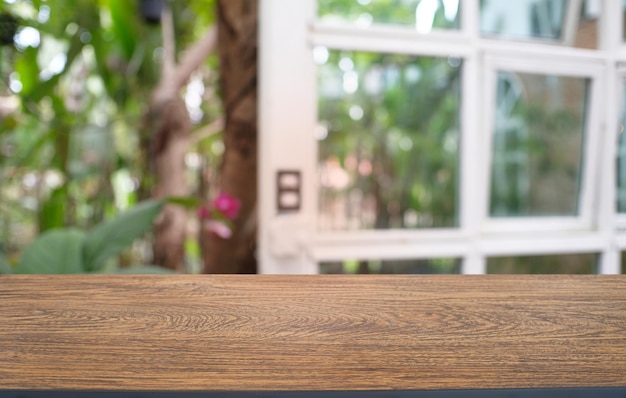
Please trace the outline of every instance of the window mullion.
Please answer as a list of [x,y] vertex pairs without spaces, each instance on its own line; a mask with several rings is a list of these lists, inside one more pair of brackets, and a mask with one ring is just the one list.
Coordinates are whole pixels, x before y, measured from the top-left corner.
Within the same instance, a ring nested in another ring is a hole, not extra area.
[[479,0],[462,0],[462,8],[461,6],[462,20],[461,27],[463,32],[465,36],[471,39],[476,39],[479,35]]
[[620,274],[620,252],[616,249],[612,248],[602,252],[602,254],[598,270],[598,273],[603,274]]
[[602,8],[599,21],[599,27],[598,31],[599,37],[598,44],[598,48],[602,50],[608,51],[609,56],[612,57],[621,52],[624,52],[623,35],[622,31],[623,27],[623,6],[622,1],[604,0],[602,4]]

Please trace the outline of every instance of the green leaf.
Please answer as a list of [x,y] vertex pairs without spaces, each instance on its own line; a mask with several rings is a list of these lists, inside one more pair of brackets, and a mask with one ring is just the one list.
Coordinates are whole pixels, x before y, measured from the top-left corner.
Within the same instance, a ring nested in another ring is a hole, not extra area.
[[202,201],[200,199],[193,197],[170,197],[166,199],[167,203],[178,205],[184,207],[188,209],[192,209],[197,207],[201,205]]
[[155,217],[160,213],[165,201],[163,200],[148,200],[137,205],[113,219],[102,223],[96,226],[86,237],[83,254],[84,262],[88,271],[94,271],[98,270],[103,266],[105,261],[111,257],[118,254],[151,229]]
[[39,230],[42,232],[63,227],[65,218],[65,206],[68,194],[66,185],[62,186],[62,187],[54,189],[47,200],[45,201],[41,207],[39,217]]
[[85,235],[82,231],[75,229],[59,229],[49,231],[43,234],[27,247],[14,273],[33,274],[71,274],[84,272],[82,257],[82,252]]
[[113,30],[121,47],[126,60],[130,60],[134,54],[138,38],[136,26],[136,21],[133,17],[136,11],[133,7],[129,7],[128,0],[110,0],[109,4],[113,25]]
[[20,81],[22,84],[22,96],[27,96],[36,88],[39,83],[39,75],[40,71],[38,66],[37,59],[38,49],[32,47],[28,47],[19,54],[15,63],[15,70],[19,75]]
[[96,69],[101,78],[108,93],[111,98],[115,99],[115,87],[112,73],[111,72],[107,63],[108,56],[111,51],[111,45],[104,39],[102,30],[99,26],[92,30],[93,37],[91,43],[94,50],[96,65]]
[[0,274],[11,274],[13,273],[13,269],[2,253],[0,253]]

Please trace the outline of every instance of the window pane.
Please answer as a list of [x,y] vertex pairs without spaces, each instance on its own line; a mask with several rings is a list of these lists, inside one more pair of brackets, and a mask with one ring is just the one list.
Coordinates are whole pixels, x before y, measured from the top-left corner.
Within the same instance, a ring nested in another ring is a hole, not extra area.
[[621,274],[626,274],[626,252],[621,252]]
[[620,131],[618,145],[617,177],[617,209],[619,213],[626,213],[626,135],[624,131],[626,124],[626,84],[623,84],[623,92],[622,111],[620,127]]
[[572,254],[570,255],[531,256],[509,257],[496,257],[487,259],[487,273],[492,274],[592,274],[597,272],[597,254]]
[[456,226],[458,217],[457,205],[460,86],[460,60],[455,58],[439,58],[359,52],[339,52],[316,48],[316,59],[319,64],[319,123],[316,133],[319,143],[318,173],[319,177],[319,227],[323,230],[340,230],[402,228],[431,228]]
[[461,261],[453,258],[444,258],[440,259],[412,260],[365,260],[361,261],[355,260],[349,260],[341,262],[326,262],[320,264],[320,273],[323,274],[459,274]]
[[[519,40],[540,40],[557,41],[564,45],[592,49],[597,48],[598,22],[601,9],[601,0],[586,0],[581,3],[575,1],[559,0],[480,0],[480,28],[483,36]],[[568,30],[567,16],[569,11],[568,7],[581,6],[579,10],[573,10],[577,19],[572,21],[573,25]]]
[[496,105],[493,138],[493,153],[491,176],[490,215],[494,217],[558,216],[576,216],[578,211],[585,123],[585,113],[588,91],[589,79],[569,77],[507,72],[500,71],[497,77]]
[[567,9],[567,0],[480,0],[480,23],[482,35],[521,39],[538,38],[556,40],[561,38]]
[[435,29],[458,29],[460,16],[459,0],[318,0],[318,14],[323,21],[342,21],[353,22],[361,26],[368,26],[373,23],[394,24],[414,27],[417,31],[425,33]]
[[[583,8],[575,34],[574,46],[579,48],[596,49],[598,48],[599,21],[602,9],[602,0],[585,0],[583,4]],[[571,45],[571,43],[567,43],[566,44]]]

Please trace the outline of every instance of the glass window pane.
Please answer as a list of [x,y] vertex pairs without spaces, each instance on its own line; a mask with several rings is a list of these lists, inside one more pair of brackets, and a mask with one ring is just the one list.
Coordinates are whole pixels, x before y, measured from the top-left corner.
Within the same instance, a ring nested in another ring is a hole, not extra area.
[[621,252],[621,274],[626,274],[626,252]]
[[493,133],[493,155],[491,169],[490,215],[496,217],[558,216],[574,216],[578,214],[585,123],[589,79],[573,77],[555,76],[500,71],[497,76],[496,106]]
[[571,254],[568,255],[528,256],[510,257],[496,257],[487,259],[487,274],[590,274],[597,273],[597,254]]
[[[598,23],[601,10],[601,0],[586,0],[581,3],[574,1],[560,0],[480,0],[480,28],[483,36],[517,40],[541,40],[556,41],[564,45],[592,49],[597,48],[598,30]],[[577,19],[572,21],[574,25],[568,27],[567,16],[569,12],[568,7],[580,6],[580,10],[573,10]]]
[[461,61],[456,58],[442,58],[345,51],[330,51],[318,48],[316,58],[319,65],[318,73],[319,123],[316,132],[319,143],[318,173],[319,179],[319,228],[323,230],[348,230],[363,229],[455,227],[458,221],[458,195],[459,121]]
[[564,0],[480,0],[480,21],[481,33],[486,36],[496,36],[508,38],[521,39],[537,38],[555,40],[560,39],[563,30],[568,1]]
[[619,213],[626,213],[626,135],[624,131],[626,124],[626,82],[623,86],[623,92],[622,111],[618,146],[617,177],[617,209]]
[[318,13],[321,20],[331,22],[335,21],[352,22],[360,26],[368,26],[374,23],[393,24],[413,27],[419,32],[425,33],[435,29],[459,29],[460,11],[459,0],[318,0]]
[[[598,47],[599,24],[602,7],[602,0],[585,0],[583,4],[583,8],[579,19],[574,38],[574,47],[590,49],[597,49]],[[571,43],[567,43],[566,44],[571,45]]]
[[438,259],[408,260],[364,260],[360,261],[356,260],[349,260],[341,262],[325,262],[320,264],[320,273],[323,274],[459,274],[461,261],[454,258],[442,258]]

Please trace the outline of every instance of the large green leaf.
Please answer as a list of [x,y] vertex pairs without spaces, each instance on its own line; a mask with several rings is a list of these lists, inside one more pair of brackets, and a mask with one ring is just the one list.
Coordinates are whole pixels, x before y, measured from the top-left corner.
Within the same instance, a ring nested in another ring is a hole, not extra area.
[[165,202],[164,200],[148,200],[137,205],[113,219],[98,225],[87,235],[84,247],[83,256],[87,271],[94,271],[98,270],[103,266],[105,261],[111,257],[118,254],[136,240],[141,237],[152,228],[153,220],[160,212]]
[[13,269],[2,253],[0,253],[0,274],[9,274],[13,273]]
[[113,30],[118,42],[121,46],[124,56],[128,61],[132,58],[136,48],[138,38],[136,24],[136,9],[129,7],[129,4],[127,0],[109,0],[109,9],[113,24]]
[[75,229],[58,229],[49,231],[43,234],[27,247],[15,271],[16,273],[35,274],[71,274],[84,272],[82,257],[82,252],[85,235],[82,231]]
[[64,186],[54,189],[50,194],[49,198],[44,201],[40,209],[39,218],[39,230],[42,232],[55,229],[60,228],[64,225],[65,217],[65,205],[67,201],[68,193],[67,187],[65,184]]

